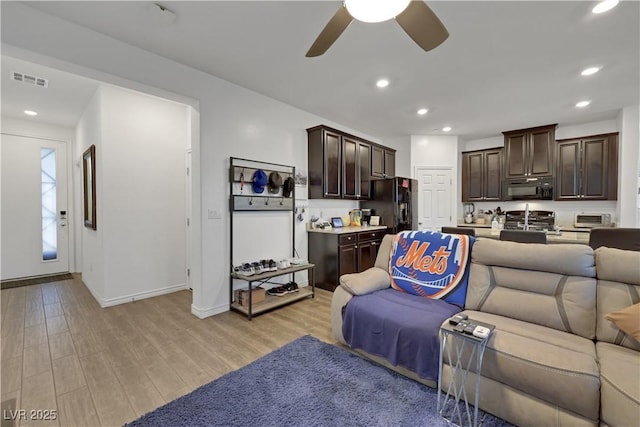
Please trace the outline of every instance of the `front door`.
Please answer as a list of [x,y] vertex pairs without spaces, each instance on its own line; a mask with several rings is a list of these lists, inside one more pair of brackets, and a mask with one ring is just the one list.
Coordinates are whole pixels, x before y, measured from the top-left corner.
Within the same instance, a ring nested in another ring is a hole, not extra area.
[[13,135],[2,134],[0,155],[1,161],[1,245],[0,267],[2,280],[69,272],[68,248],[69,244],[67,221],[68,216],[67,195],[67,147],[65,142]]
[[452,224],[452,186],[451,169],[440,169],[421,167],[416,168],[416,178],[418,182],[419,197],[418,204],[419,211],[418,230],[424,230],[439,231],[442,226],[448,226]]

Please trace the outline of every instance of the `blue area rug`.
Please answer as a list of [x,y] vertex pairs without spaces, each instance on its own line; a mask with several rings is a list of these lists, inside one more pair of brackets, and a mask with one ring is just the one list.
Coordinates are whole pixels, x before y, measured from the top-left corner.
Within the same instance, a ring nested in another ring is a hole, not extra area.
[[[360,426],[446,426],[450,424],[436,414],[437,391],[366,360],[342,348],[324,343],[310,336],[304,336],[261,358],[143,416],[127,426]],[[480,410],[481,425],[493,427],[511,425]]]

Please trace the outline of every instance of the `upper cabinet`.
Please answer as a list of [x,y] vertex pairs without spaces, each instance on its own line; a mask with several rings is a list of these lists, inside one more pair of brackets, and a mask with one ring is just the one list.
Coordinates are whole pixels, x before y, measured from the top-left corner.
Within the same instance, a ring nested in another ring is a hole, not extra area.
[[[325,126],[319,126],[307,129],[308,139],[309,199],[327,198],[365,200],[369,200],[371,191],[370,180],[375,176],[373,172],[378,167],[391,176],[395,175],[395,151]],[[376,157],[376,153],[382,153],[380,160]]]
[[502,164],[503,148],[494,148],[496,149],[482,150],[462,153],[462,202],[485,201],[498,201],[502,200],[501,186],[502,184]]
[[617,133],[557,141],[556,196],[556,200],[617,200]]
[[342,177],[342,197],[351,199],[362,200],[368,200],[370,196],[371,162],[371,145],[365,142],[346,136],[344,136],[342,140],[343,166]]
[[309,198],[341,198],[342,192],[342,135],[328,129],[320,128],[315,128],[308,131]]
[[395,177],[395,150],[380,146],[372,146],[371,176],[375,178],[390,178]]
[[556,124],[533,128],[503,132],[505,139],[504,179],[531,177],[550,176],[554,174],[554,154],[555,132]]

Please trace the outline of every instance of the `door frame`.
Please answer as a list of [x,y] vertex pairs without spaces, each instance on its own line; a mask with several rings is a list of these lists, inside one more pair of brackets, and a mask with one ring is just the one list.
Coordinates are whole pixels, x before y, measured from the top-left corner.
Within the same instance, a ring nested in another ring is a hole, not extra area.
[[[446,170],[450,171],[451,177],[450,187],[451,189],[451,195],[450,207],[452,220],[451,221],[453,226],[457,226],[457,205],[458,207],[457,200],[458,195],[457,192],[457,182],[456,169],[452,166],[420,166],[416,165],[413,169],[413,179],[418,180],[418,193],[420,196],[420,189],[419,170]],[[422,204],[418,201],[418,218],[422,218]]]
[[[67,183],[67,223],[66,227],[68,235],[67,238],[67,245],[68,271],[72,273],[78,271],[76,260],[76,231],[75,224],[76,222],[74,182],[73,165],[73,148],[74,142],[61,138],[34,133],[20,131],[11,129],[10,124],[7,131],[0,131],[0,137],[4,135],[29,138],[60,143],[65,144],[66,169],[65,171]],[[62,128],[61,126],[53,125],[54,126]],[[43,133],[48,133],[44,130]]]

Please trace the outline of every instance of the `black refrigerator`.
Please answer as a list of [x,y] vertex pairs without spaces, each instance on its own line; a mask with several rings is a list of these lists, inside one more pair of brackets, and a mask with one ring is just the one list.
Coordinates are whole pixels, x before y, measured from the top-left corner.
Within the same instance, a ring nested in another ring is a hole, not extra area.
[[401,231],[418,229],[418,184],[416,180],[407,178],[397,177],[372,181],[372,197],[370,201],[362,201],[359,206],[364,209],[372,209],[376,211],[373,215],[380,216],[380,224],[389,227],[389,232],[395,234]]

